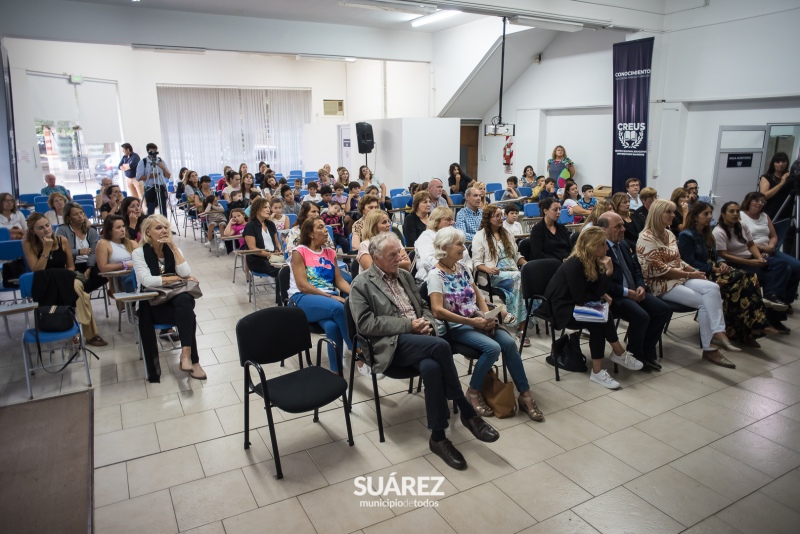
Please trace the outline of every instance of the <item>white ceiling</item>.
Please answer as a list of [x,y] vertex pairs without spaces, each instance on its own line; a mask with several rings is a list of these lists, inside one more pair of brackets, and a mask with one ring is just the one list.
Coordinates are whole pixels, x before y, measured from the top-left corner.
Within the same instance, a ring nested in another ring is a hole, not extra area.
[[130,0],[81,0],[90,3],[127,7],[131,9],[148,8],[221,15],[287,20],[368,27],[397,30],[410,30],[424,32],[434,32],[474,21],[481,17],[476,15],[462,14],[455,15],[444,21],[433,23],[417,28],[412,28],[410,21],[419,15],[368,9],[339,6],[339,0],[229,0],[222,2],[218,0],[141,0],[137,3]]

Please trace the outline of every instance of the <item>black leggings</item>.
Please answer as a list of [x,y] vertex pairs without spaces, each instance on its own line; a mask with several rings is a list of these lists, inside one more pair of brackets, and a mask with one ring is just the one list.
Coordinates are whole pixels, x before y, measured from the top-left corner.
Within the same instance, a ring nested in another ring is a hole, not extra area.
[[604,359],[605,345],[606,341],[612,343],[618,341],[618,337],[613,316],[609,313],[608,319],[605,323],[585,322],[579,322],[572,318],[566,328],[573,329],[583,329],[588,331],[590,336],[589,344],[591,357],[593,359]]
[[199,363],[199,356],[196,343],[196,317],[194,312],[195,300],[192,296],[182,293],[167,302],[157,306],[151,306],[148,301],[142,301],[138,311],[140,335],[148,373],[148,379],[152,382],[154,376],[160,375],[160,370],[157,363],[158,359],[158,348],[155,328],[155,324],[167,324],[177,326],[181,347],[191,347],[191,363]]

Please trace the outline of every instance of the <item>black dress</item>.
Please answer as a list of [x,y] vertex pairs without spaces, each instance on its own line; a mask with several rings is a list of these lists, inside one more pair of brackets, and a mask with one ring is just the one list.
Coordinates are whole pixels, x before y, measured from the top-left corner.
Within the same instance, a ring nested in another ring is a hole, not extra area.
[[[776,220],[776,216],[781,207],[792,192],[792,187],[787,183],[771,198],[767,201],[763,210],[774,222]],[[780,177],[775,175],[764,175],[760,177],[766,179],[770,186],[770,190],[778,186],[780,182]],[[791,215],[791,208],[786,208],[781,214],[781,219],[789,218]]]
[[403,233],[405,240],[405,247],[413,247],[415,242],[422,233],[427,230],[427,225],[418,217],[416,213],[411,213],[406,215],[403,224]]
[[549,231],[544,221],[539,221],[531,230],[529,241],[529,246],[523,247],[520,242],[520,251],[525,257],[526,261],[530,261],[535,259],[550,258],[561,260],[566,259],[571,252],[570,232],[565,226],[559,223],[555,223],[556,232],[554,234]]
[[[276,277],[279,271],[277,267],[271,265],[268,259],[263,257],[252,254],[247,254],[246,257],[248,268],[253,272],[261,273]],[[257,249],[266,249],[264,239],[262,233],[262,224],[255,216],[245,227],[242,233],[243,237],[250,236],[254,237]],[[273,239],[277,233],[277,229],[272,221],[266,220],[264,224],[271,239]]]
[[[45,269],[56,269],[60,268],[63,269],[67,268],[67,257],[65,249],[63,248],[60,236],[54,235],[53,237],[57,245],[55,249],[51,249]],[[40,251],[37,255],[37,258],[41,258],[44,251]]]

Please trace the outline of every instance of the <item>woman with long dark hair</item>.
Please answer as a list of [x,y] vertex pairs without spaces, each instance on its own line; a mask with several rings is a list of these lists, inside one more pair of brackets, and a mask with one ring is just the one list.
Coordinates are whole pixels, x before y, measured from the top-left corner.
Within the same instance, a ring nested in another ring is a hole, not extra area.
[[83,275],[83,281],[86,292],[90,293],[106,284],[108,280],[100,275],[96,260],[96,249],[99,238],[97,231],[90,224],[81,205],[72,201],[64,207],[64,224],[60,225],[56,231],[56,234],[63,236],[67,239],[70,246],[76,272]]
[[127,197],[122,201],[121,211],[121,215],[125,224],[126,230],[130,239],[138,242],[141,236],[140,231],[141,225],[146,216],[142,214],[141,207],[141,203],[139,199],[135,197]]
[[[111,215],[104,220],[102,238],[98,243],[96,251],[97,263],[100,272],[123,271],[130,270],[132,274],[121,278],[121,284],[125,292],[133,292],[135,288],[133,276],[133,264],[132,253],[139,245],[128,237],[122,217],[118,215]],[[118,309],[125,306],[119,306],[118,302]]]
[[[781,207],[792,192],[789,182],[790,173],[789,170],[789,160],[788,155],[784,152],[776,152],[772,158],[765,174],[759,178],[759,191],[765,195],[766,201],[764,211],[771,219],[775,220]],[[791,217],[791,206],[780,213],[779,220]]]
[[450,192],[454,194],[460,194],[464,195],[472,180],[468,175],[462,173],[459,163],[452,163],[449,168],[448,174],[449,172],[448,184],[450,187]]
[[254,272],[266,274],[276,278],[279,270],[269,262],[272,256],[278,255],[283,258],[280,242],[275,225],[270,218],[270,211],[269,202],[262,197],[256,197],[250,207],[250,220],[242,232],[248,250],[260,250],[261,252],[245,255],[248,268]]
[[771,327],[767,320],[765,304],[762,299],[757,275],[729,266],[725,260],[717,255],[716,244],[710,225],[713,210],[709,204],[699,201],[694,204],[687,214],[683,228],[678,237],[678,245],[682,260],[696,269],[705,273],[707,279],[718,284],[722,299],[724,315],[729,337],[734,337],[741,343],[750,347],[761,348],[755,338],[767,334],[777,334],[777,330]]

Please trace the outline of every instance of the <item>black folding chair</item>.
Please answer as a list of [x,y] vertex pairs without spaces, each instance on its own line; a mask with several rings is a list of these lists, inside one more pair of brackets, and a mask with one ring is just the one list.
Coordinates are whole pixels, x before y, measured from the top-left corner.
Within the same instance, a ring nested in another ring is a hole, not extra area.
[[[527,262],[522,269],[522,292],[526,305],[528,320],[532,316],[545,322],[551,335],[551,353],[556,341],[552,315],[552,309],[549,300],[544,295],[547,285],[563,262],[552,258],[546,258]],[[522,355],[529,321],[525,320],[519,350]],[[560,380],[557,359],[553,353],[556,381]],[[541,299],[541,305],[534,311],[533,304],[536,299]]]
[[[303,311],[295,307],[274,307],[253,312],[238,321],[236,327],[237,340],[241,364],[244,369],[244,448],[249,449],[249,394],[255,393],[264,399],[276,469],[276,479],[283,477],[271,408],[274,406],[288,413],[301,413],[314,410],[313,422],[319,422],[318,409],[338,399],[342,399],[349,445],[354,445],[349,415],[349,404],[347,396],[347,383],[339,371],[338,376],[321,367],[321,351],[323,342],[334,345],[332,341],[324,338],[318,341],[316,364],[267,380],[262,365],[280,362],[286,358],[305,351],[307,356],[312,344],[309,327]],[[259,376],[259,383],[253,384],[249,368],[255,368]],[[343,362],[338,361],[340,370]]]

